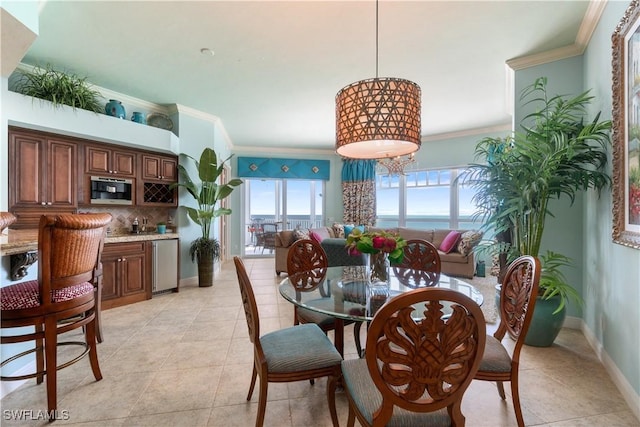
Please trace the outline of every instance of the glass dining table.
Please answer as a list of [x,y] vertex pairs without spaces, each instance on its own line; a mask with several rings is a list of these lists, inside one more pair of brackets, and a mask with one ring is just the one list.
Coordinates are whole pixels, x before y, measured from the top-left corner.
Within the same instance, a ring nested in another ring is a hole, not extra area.
[[[304,290],[298,290],[291,282],[290,277],[284,278],[279,286],[279,292],[287,300],[297,306],[316,312],[332,316],[336,319],[335,324],[335,336],[334,343],[341,355],[344,350],[344,321],[359,321],[366,322],[372,320],[376,312],[387,300],[403,293],[420,288],[419,278],[419,274],[412,270],[396,267],[390,268],[389,288],[386,296],[381,296],[373,293],[368,281],[368,268],[364,266],[341,266],[326,268],[326,272],[319,272],[321,277],[325,273],[323,280],[311,286],[306,286]],[[439,280],[433,287],[453,289],[469,297],[479,305],[483,305],[483,296],[480,290],[460,279],[441,274]]]

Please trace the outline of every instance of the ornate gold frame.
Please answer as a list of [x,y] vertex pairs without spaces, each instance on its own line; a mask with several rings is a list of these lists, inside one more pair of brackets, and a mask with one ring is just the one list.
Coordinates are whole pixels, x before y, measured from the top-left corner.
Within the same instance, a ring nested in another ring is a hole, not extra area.
[[[628,40],[633,33],[640,33],[640,28],[636,25],[640,17],[640,11],[639,0],[633,0],[612,35],[612,126],[613,158],[613,221],[612,236],[614,243],[640,249],[640,225],[629,226],[628,216],[629,210],[629,177],[627,169],[629,162],[629,156],[627,116],[629,109],[627,102],[627,96],[629,84],[626,75],[625,68],[630,57],[628,50]],[[640,58],[636,58],[639,62]]]

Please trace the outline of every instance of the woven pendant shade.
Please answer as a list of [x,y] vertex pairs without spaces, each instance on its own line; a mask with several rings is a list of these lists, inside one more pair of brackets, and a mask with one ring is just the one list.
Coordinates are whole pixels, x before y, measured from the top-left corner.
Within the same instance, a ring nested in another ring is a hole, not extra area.
[[358,159],[376,159],[401,156],[415,152],[421,147],[421,88],[416,84],[408,80],[397,78],[375,78],[359,81],[342,88],[336,96],[336,152],[344,157]]

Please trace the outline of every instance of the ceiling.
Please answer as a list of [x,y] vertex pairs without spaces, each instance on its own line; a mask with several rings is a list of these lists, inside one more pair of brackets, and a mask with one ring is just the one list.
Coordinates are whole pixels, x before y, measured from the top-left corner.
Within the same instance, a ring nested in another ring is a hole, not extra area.
[[[41,4],[39,35],[21,62],[43,66],[48,63],[58,69],[72,71],[101,87],[157,104],[179,104],[220,118],[234,148],[333,149],[335,141],[335,93],[354,81],[376,77],[375,1],[191,1],[104,1],[49,1]],[[418,83],[422,90],[422,137],[510,124],[507,60],[556,50],[580,53],[581,38],[588,38],[581,26],[591,15],[588,1],[381,1],[379,5],[379,77],[401,77]],[[213,55],[200,53],[205,47],[213,51]]]

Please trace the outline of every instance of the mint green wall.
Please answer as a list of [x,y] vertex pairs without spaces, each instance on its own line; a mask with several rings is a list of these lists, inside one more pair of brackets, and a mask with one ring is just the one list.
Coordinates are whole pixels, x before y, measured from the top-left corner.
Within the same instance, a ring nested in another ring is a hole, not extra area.
[[[582,294],[583,280],[583,258],[582,249],[584,245],[582,232],[583,226],[582,214],[583,208],[583,196],[579,194],[572,206],[568,197],[564,196],[558,200],[552,200],[548,206],[553,216],[548,216],[542,242],[542,251],[551,250],[566,255],[572,259],[572,268],[565,269],[564,273],[568,281]],[[521,130],[519,126],[524,116],[532,111],[533,105],[523,106],[519,99],[522,89],[531,84],[539,77],[548,77],[547,92],[550,96],[558,94],[572,96],[581,93],[585,90],[582,77],[583,69],[582,55],[537,66],[515,72],[515,125],[517,130]],[[568,316],[582,317],[581,309],[571,302],[568,308]]]
[[[198,160],[202,152],[206,147],[213,148],[222,160],[226,159],[230,154],[227,144],[215,121],[192,116],[188,114],[179,114],[178,122],[180,143],[180,153],[187,154]],[[183,279],[197,276],[197,265],[190,259],[189,248],[191,242],[201,236],[201,227],[190,220],[184,209],[178,209],[176,219],[180,232],[180,275]],[[179,194],[179,206],[198,207],[191,195],[181,188]],[[197,171],[193,168],[193,163],[185,164],[192,176],[197,176]],[[212,227],[212,237],[220,238],[217,224]]]
[[475,148],[478,142],[485,137],[499,137],[508,135],[510,130],[496,132],[471,135],[435,140],[431,140],[422,143],[420,151],[415,156],[419,168],[439,168],[463,166],[477,161],[474,157]]
[[[581,195],[571,207],[565,198],[554,202],[550,207],[556,217],[548,220],[543,246],[563,253],[573,258],[574,268],[566,272],[567,276],[581,293],[585,301],[582,311],[572,306],[568,315],[582,317],[584,322],[583,331],[607,368],[626,395],[640,393],[640,251],[613,243],[611,238],[612,218],[612,192],[607,188],[600,197],[593,190]],[[595,98],[589,108],[589,118],[593,118],[598,111],[603,119],[611,119],[611,96],[611,36],[630,2],[616,1],[607,3],[603,14],[584,55],[526,69],[515,72],[516,95],[525,86],[541,75],[549,78],[548,93],[576,94],[589,89]],[[515,121],[517,124],[524,113],[521,108],[516,108]]]
[[[640,250],[612,243],[612,194],[607,190],[600,199],[590,193],[585,196],[583,214],[583,232],[584,238],[583,257],[584,261],[583,294],[586,303],[583,317],[588,331],[602,348],[604,361],[616,369],[613,373],[624,377],[636,393],[640,395]],[[611,36],[630,2],[609,1],[584,55],[584,87],[591,88],[598,101],[591,106],[593,111],[602,111],[603,118],[611,118],[612,100]]]

